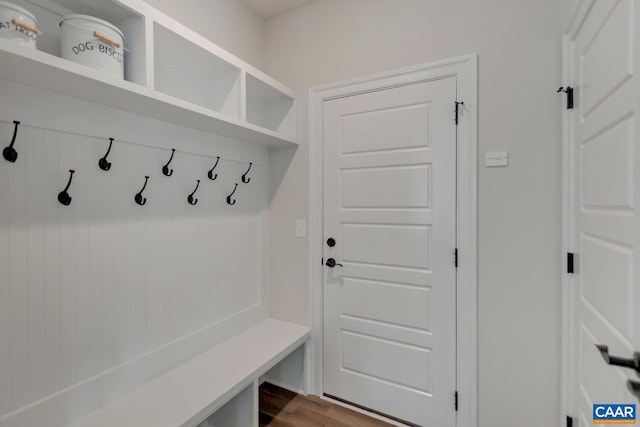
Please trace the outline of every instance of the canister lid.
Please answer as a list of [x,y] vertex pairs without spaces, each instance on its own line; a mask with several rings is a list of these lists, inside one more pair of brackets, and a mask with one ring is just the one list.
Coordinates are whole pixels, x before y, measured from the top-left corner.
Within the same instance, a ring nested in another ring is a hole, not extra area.
[[124,40],[124,35],[120,29],[114,25],[109,22],[93,16],[78,14],[72,14],[68,15],[64,15],[60,23],[61,27],[65,21],[74,21],[72,20],[81,21],[87,21],[99,24],[105,26],[114,31]]
[[26,9],[22,7],[12,3],[4,1],[0,1],[0,8],[5,8],[13,10],[23,15],[24,15],[34,21],[35,24],[37,24],[37,20],[33,14]]

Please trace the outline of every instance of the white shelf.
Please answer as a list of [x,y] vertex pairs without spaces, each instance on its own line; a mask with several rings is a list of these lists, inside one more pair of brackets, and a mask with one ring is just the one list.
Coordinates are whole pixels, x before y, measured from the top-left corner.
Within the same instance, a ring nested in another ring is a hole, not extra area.
[[246,106],[247,104],[246,116],[247,122],[293,137],[295,137],[295,121],[294,98],[268,84],[259,78],[247,73],[246,76]]
[[235,118],[240,118],[240,69],[210,53],[176,33],[155,22],[153,27],[154,41],[154,74],[155,90]]
[[[296,146],[295,96],[292,91],[165,15],[138,0],[14,0],[36,15],[44,34],[38,38],[38,51],[28,48],[0,38],[0,78],[66,96],[107,106],[201,130],[238,140],[273,147]],[[80,13],[90,14],[114,23],[125,32],[125,44],[130,50],[125,57],[125,80],[119,80],[103,73],[58,57],[60,36],[59,14]]]
[[[226,412],[238,413],[231,408],[246,404],[255,413],[255,396],[258,378],[265,373],[306,341],[310,333],[309,328],[273,319],[267,319],[146,384],[117,399],[75,423],[71,427],[153,426],[158,427],[196,426],[222,408],[221,416],[227,417]],[[225,408],[226,402],[234,402]]]

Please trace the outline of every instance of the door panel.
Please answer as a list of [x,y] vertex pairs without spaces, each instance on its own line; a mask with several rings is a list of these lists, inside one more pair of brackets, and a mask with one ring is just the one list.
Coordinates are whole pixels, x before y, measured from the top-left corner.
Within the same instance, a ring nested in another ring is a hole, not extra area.
[[342,154],[383,151],[416,147],[429,146],[429,122],[424,119],[430,117],[430,106],[427,102],[423,104],[390,107],[344,115],[342,121],[343,132],[342,141]]
[[[401,325],[425,331],[429,331],[429,310],[424,308],[430,306],[429,299],[429,287],[406,286],[408,285],[349,278],[345,278],[343,282],[342,307],[344,315],[363,318],[391,324]],[[396,307],[404,307],[404,310],[397,310]],[[362,301],[368,301],[365,306]]]
[[[430,375],[415,375],[416,372],[430,371],[430,350],[417,346],[412,346],[402,343],[343,330],[343,368],[362,375],[370,377],[375,380],[388,382],[399,387],[406,387],[425,394],[430,392]],[[390,360],[403,360],[401,368],[389,363]]]
[[407,225],[343,224],[342,240],[344,244],[343,261],[353,263],[357,262],[390,266],[420,268],[429,270],[430,264],[430,250],[431,232],[429,226]]
[[592,140],[586,141],[582,147],[582,157],[581,161],[583,165],[581,179],[583,183],[582,187],[583,207],[588,208],[632,209],[633,167],[633,119],[628,118]]
[[626,302],[631,301],[632,296],[633,282],[631,273],[633,269],[633,252],[626,247],[611,243],[600,238],[595,238],[584,234],[581,241],[583,265],[582,272],[582,294],[585,303],[590,304],[603,318],[609,324],[628,339],[631,339],[630,308]]
[[324,107],[323,141],[324,159],[324,238],[334,237],[338,243],[333,248],[325,247],[325,259],[331,257],[344,266],[325,267],[324,344],[324,393],[418,425],[449,427],[455,426],[454,394],[455,388],[455,304],[456,278],[453,257],[455,245],[455,225],[456,136],[453,112],[456,95],[456,78],[446,78],[325,101]]
[[631,0],[594,1],[584,18],[584,22],[571,41],[572,62],[577,108],[572,112],[574,137],[571,148],[573,168],[572,199],[572,245],[578,254],[577,270],[573,277],[572,341],[574,345],[571,363],[573,367],[571,398],[572,411],[582,427],[592,425],[592,405],[598,403],[637,403],[637,399],[626,386],[627,379],[640,380],[633,371],[607,365],[595,345],[600,344],[609,346],[610,354],[627,358],[640,349],[638,296],[640,292],[640,281],[638,276],[640,232],[637,202],[640,160],[635,126],[638,87],[633,69],[637,59],[637,46],[634,40],[638,17]]
[[[429,164],[420,166],[410,166],[375,168],[343,170],[342,174],[343,194],[343,208],[368,208],[383,207],[387,208],[396,207],[403,208],[410,207],[429,208],[430,168]],[[400,190],[392,192],[382,192],[378,190],[387,186]]]
[[[633,33],[630,26],[632,0],[613,1],[609,0],[597,2],[596,9],[591,15],[595,24],[597,22],[601,23],[593,38],[588,38],[591,34],[583,33],[585,37],[581,37],[579,42],[582,46],[581,64],[582,78],[582,109],[584,117],[589,115],[598,104],[602,102],[618,87],[632,76],[632,57],[629,53],[632,42]],[[611,5],[615,5],[610,13]]]

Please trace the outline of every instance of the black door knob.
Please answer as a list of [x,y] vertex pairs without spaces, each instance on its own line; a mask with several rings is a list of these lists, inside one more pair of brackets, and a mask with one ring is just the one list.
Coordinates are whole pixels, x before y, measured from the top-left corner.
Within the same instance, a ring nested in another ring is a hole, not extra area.
[[325,264],[327,266],[331,268],[335,268],[333,267],[338,266],[342,267],[343,265],[336,262],[334,258],[328,258]]
[[336,244],[336,242],[334,238],[329,238],[327,241],[327,245],[330,247],[334,247]]

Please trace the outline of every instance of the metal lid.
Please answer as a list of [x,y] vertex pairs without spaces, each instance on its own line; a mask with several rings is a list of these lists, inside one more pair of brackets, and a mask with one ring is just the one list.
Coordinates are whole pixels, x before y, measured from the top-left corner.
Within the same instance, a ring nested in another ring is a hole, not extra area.
[[120,36],[124,41],[124,35],[120,29],[114,25],[107,21],[92,16],[79,14],[72,14],[63,16],[61,21],[60,26],[66,21],[76,20],[81,21],[89,21],[95,23],[100,24],[107,27],[115,32],[120,35]]
[[5,8],[13,10],[23,15],[24,15],[34,21],[34,22],[37,26],[37,20],[33,14],[26,9],[22,7],[15,4],[4,1],[0,1],[0,8],[4,7]]

